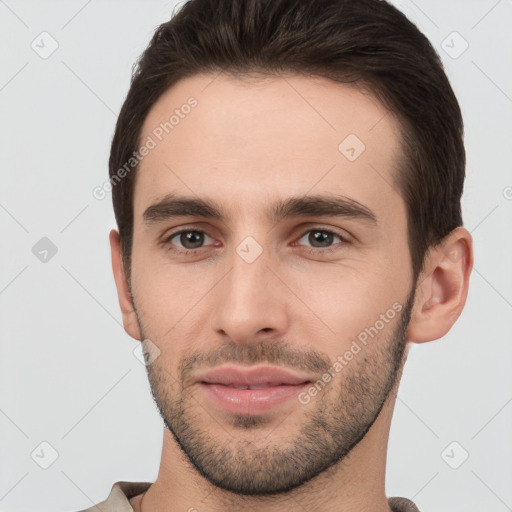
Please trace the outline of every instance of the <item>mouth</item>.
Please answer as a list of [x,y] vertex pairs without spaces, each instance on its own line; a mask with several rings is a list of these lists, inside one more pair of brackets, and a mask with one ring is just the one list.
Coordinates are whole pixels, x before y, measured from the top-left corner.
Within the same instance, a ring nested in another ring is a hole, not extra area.
[[233,414],[261,414],[289,402],[308,386],[312,381],[310,377],[296,374],[290,371],[275,367],[256,367],[248,368],[229,366],[222,366],[200,376],[195,381],[203,391],[207,402],[212,406],[225,412]]
[[[280,386],[287,386],[291,384],[282,383],[278,384],[273,384],[269,383],[260,385],[226,385],[218,383],[214,383],[212,384],[223,385],[229,388],[248,390],[258,389],[262,389]],[[206,384],[210,384],[211,383],[205,382],[202,383]]]
[[196,381],[208,384],[216,384],[243,389],[254,389],[284,385],[296,385],[312,381],[311,375],[301,375],[286,369],[278,367],[262,366],[245,367],[230,365],[224,365],[199,375],[196,379]]
[[268,386],[246,386],[240,387],[228,385],[208,383],[203,382],[199,384],[203,390],[207,400],[216,410],[220,409],[227,413],[252,415],[261,414],[268,412],[293,401],[299,404],[298,397],[301,392],[305,390],[310,383],[295,384],[284,384]]

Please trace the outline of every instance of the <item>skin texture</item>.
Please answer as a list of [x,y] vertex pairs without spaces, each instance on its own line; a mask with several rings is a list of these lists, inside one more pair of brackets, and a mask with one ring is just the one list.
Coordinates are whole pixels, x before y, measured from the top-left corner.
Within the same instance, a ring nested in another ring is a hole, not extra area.
[[[149,113],[142,130],[142,142],[192,96],[199,102],[141,161],[135,187],[131,291],[124,273],[117,230],[111,230],[112,264],[126,332],[137,340],[149,339],[160,353],[147,367],[153,396],[165,424],[162,458],[158,478],[143,497],[142,511],[185,510],[220,511],[230,507],[269,512],[278,511],[390,511],[384,492],[385,461],[390,424],[402,367],[411,342],[421,343],[443,337],[460,315],[466,300],[473,259],[471,234],[459,227],[428,255],[424,272],[414,284],[408,246],[405,203],[392,183],[400,148],[399,123],[374,97],[353,87],[319,78],[285,75],[259,80],[240,80],[220,74],[189,77],[165,92]],[[294,398],[262,414],[233,415],[213,405],[194,379],[198,372],[225,363],[249,365],[267,363],[309,376],[315,383],[336,360],[352,348],[355,340],[360,349],[307,405]],[[309,195],[340,195],[360,202],[375,213],[376,225],[354,218],[308,216],[271,221],[264,212],[274,201]],[[148,225],[143,222],[143,212],[170,192],[218,202],[227,214],[224,220],[186,216]],[[351,133],[365,143],[365,150],[352,162],[337,147]],[[250,264],[235,250],[250,235],[263,251]],[[357,342],[359,334],[372,326],[380,325],[366,345]],[[189,241],[183,236],[169,237],[183,228],[196,233]],[[130,500],[135,511],[139,511],[142,495]],[[313,237],[315,232],[331,231],[335,236]],[[385,314],[388,321],[376,324]]]

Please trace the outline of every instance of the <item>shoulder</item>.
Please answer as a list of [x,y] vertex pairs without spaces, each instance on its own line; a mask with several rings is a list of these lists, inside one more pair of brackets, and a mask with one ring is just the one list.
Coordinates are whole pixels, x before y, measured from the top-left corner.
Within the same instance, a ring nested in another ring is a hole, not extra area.
[[394,512],[420,512],[417,506],[410,500],[405,498],[397,497],[393,497],[388,499],[389,505]]
[[101,502],[96,504],[89,508],[80,510],[74,512],[133,512],[129,499],[146,491],[152,484],[152,482],[138,482],[118,481],[113,484],[110,492],[107,498]]

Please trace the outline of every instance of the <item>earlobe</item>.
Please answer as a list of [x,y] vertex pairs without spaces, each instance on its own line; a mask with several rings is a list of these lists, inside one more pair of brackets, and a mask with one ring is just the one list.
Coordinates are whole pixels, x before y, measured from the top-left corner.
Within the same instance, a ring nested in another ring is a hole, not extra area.
[[126,277],[122,260],[121,244],[118,230],[112,229],[109,235],[111,254],[112,267],[118,296],[119,303],[122,315],[124,328],[127,333],[136,340],[141,341],[142,337],[137,317],[132,300],[129,286]]
[[473,250],[471,234],[464,227],[458,227],[449,234],[442,243],[427,254],[423,273],[419,276],[416,291],[416,296],[408,331],[408,340],[418,343],[439,339],[449,331],[463,310],[469,289],[469,280],[473,264]]

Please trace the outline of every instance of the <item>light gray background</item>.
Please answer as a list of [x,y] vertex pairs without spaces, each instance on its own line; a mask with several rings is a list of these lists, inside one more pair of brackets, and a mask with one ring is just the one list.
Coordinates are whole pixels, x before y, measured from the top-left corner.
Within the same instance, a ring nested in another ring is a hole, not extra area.
[[[147,44],[156,26],[169,18],[175,3],[162,1],[30,1],[0,0],[0,123],[1,167],[0,209],[1,232],[0,299],[1,350],[0,365],[0,511],[65,511],[83,509],[104,499],[116,480],[155,481],[159,464],[163,426],[151,398],[145,368],[132,352],[140,345],[123,331],[111,267],[107,232],[115,226],[110,195],[100,202],[91,195],[94,187],[106,182],[109,147],[117,114],[128,89],[132,65]],[[411,497],[423,511],[512,511],[512,388],[510,374],[512,359],[512,276],[510,264],[512,225],[511,125],[512,117],[511,48],[512,4],[511,0],[402,0],[396,4],[425,32],[442,57],[465,117],[468,165],[463,207],[465,225],[474,236],[475,262],[467,305],[453,329],[441,340],[413,347],[404,373],[391,430],[386,487],[387,494]],[[31,249],[43,237],[48,237],[59,251],[44,264]],[[31,48],[32,41],[49,50],[51,39],[40,40],[45,30],[58,42],[58,49],[45,60]],[[46,470],[39,465],[51,462],[52,449],[40,443],[49,443],[59,456]],[[466,451],[470,457],[457,469],[452,469],[463,460]]]

